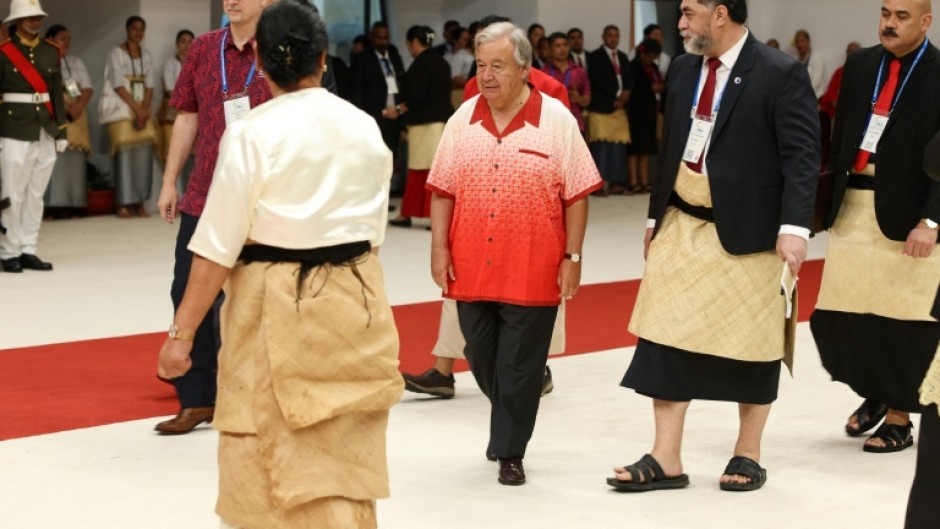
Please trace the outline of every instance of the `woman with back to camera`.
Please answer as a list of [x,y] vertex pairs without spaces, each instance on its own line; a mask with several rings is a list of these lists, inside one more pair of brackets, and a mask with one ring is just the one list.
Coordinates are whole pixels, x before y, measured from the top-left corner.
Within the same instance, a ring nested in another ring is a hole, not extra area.
[[412,226],[412,218],[429,218],[431,194],[425,187],[429,171],[447,120],[453,111],[450,99],[451,75],[450,67],[444,57],[430,49],[434,36],[431,28],[424,26],[412,26],[406,34],[406,46],[414,60],[405,75],[401,90],[402,105],[384,110],[383,115],[392,119],[400,116],[408,131],[408,171],[400,216],[390,221],[393,226],[408,227]]
[[293,528],[366,529],[376,528],[375,499],[389,496],[385,444],[388,410],[399,398],[404,387],[398,369],[398,336],[385,292],[381,268],[374,250],[384,239],[392,159],[374,119],[320,86],[326,58],[327,40],[325,24],[312,7],[294,0],[282,0],[263,11],[256,33],[257,64],[276,97],[229,127],[222,139],[218,164],[205,209],[189,247],[195,255],[187,289],[159,358],[158,374],[177,378],[189,368],[190,339],[224,283],[226,290],[214,425],[219,432],[219,496],[216,509],[225,527],[279,529]]

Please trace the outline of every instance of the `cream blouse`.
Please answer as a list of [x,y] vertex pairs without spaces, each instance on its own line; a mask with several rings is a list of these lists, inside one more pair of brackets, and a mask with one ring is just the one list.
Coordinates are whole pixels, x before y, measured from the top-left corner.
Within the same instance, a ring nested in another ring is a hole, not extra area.
[[222,138],[218,161],[204,211],[188,248],[193,252],[225,267],[233,267],[246,240],[287,249],[309,249],[369,240],[374,247],[383,243],[387,221],[389,186],[392,169],[392,155],[384,143],[375,120],[351,104],[321,88],[311,88],[279,96],[252,111],[241,120],[229,126]]

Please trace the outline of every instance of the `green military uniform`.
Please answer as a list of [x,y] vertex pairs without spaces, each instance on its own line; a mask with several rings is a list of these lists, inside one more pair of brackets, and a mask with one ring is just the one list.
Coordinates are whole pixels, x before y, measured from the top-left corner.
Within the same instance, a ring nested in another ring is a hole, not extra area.
[[[16,139],[22,141],[39,141],[40,129],[44,129],[51,136],[56,139],[66,139],[66,112],[64,102],[64,92],[60,64],[59,50],[53,45],[37,37],[29,42],[15,34],[12,39],[14,46],[34,65],[45,81],[56,116],[51,116],[45,104],[41,103],[33,105],[21,103],[0,103],[0,137]],[[16,93],[33,94],[35,91],[6,55],[0,53],[0,93]]]
[[[0,176],[2,196],[8,196],[12,205],[3,211],[0,221],[6,229],[6,235],[0,238],[0,262],[4,272],[19,272],[23,268],[51,270],[51,265],[42,262],[35,256],[43,210],[42,198],[49,181],[56,158],[56,141],[67,142],[64,90],[58,48],[38,37],[29,38],[17,33],[12,36],[12,43],[36,69],[45,82],[53,112],[6,54],[0,52],[0,92],[4,101],[0,104]],[[26,9],[38,9],[38,4],[33,2]],[[34,16],[40,13],[29,12],[27,16]],[[14,6],[22,11],[24,6]]]

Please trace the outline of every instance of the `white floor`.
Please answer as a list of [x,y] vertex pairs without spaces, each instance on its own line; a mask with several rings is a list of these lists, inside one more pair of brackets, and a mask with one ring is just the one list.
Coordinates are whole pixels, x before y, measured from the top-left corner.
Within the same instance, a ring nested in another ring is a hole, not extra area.
[[[496,484],[496,464],[484,460],[488,405],[468,374],[457,375],[458,398],[447,402],[407,394],[393,411],[388,435],[392,498],[379,502],[379,526],[391,529],[435,529],[612,527],[708,529],[735,526],[763,528],[900,528],[917,450],[880,456],[861,452],[861,441],[840,433],[846,416],[860,401],[846,387],[831,382],[820,365],[807,325],[801,323],[795,379],[786,376],[765,436],[763,463],[769,470],[768,486],[755,494],[720,493],[716,481],[730,455],[736,433],[736,409],[732,404],[694,403],[688,418],[683,459],[693,485],[687,490],[631,495],[615,494],[604,482],[612,466],[635,461],[649,449],[653,434],[650,401],[618,386],[633,349],[624,349],[551,360],[557,390],[543,400],[538,425],[526,459],[528,484],[514,489]],[[213,512],[216,488],[215,433],[207,427],[183,437],[159,437],[151,430],[156,418],[94,428],[0,442],[0,528],[33,529],[216,528],[219,523]],[[156,219],[121,221],[109,217],[45,223],[39,255],[55,263],[55,273],[0,274],[0,353],[9,348],[165,330],[171,316],[168,291],[176,229]],[[638,278],[642,275],[641,242],[646,206],[646,197],[614,197],[593,200],[585,251],[584,282],[596,283]],[[390,298],[395,305],[436,299],[439,295],[428,276],[429,233],[416,227],[410,230],[392,229],[382,252]],[[812,241],[811,258],[823,257],[825,238]]]

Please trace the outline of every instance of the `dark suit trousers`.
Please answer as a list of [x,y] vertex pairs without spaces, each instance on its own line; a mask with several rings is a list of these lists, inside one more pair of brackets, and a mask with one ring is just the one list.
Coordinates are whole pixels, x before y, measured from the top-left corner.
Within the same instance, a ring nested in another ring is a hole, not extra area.
[[905,529],[936,529],[940,523],[940,457],[940,417],[936,406],[930,406],[923,412],[918,441],[918,451],[916,472],[909,499]]
[[[181,408],[214,406],[216,397],[217,356],[221,343],[218,314],[223,297],[221,291],[213,307],[196,331],[191,354],[192,367],[184,376],[174,381]],[[171,297],[174,307],[174,313],[178,309],[184,295],[189,276],[193,258],[193,253],[187,249],[200,218],[181,212],[180,227],[176,243],[175,256],[174,276],[171,288]]]
[[524,457],[527,445],[534,430],[540,399],[545,367],[558,307],[531,307],[493,302],[457,302],[458,316],[461,329],[467,343],[467,359],[478,385],[491,402],[490,447],[499,458]]

